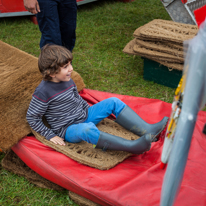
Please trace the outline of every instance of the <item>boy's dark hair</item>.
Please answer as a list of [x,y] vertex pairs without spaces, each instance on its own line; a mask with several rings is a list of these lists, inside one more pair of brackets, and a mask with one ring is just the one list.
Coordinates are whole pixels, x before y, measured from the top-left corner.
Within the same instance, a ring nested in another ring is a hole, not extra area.
[[55,74],[59,73],[61,67],[65,65],[70,61],[72,61],[73,57],[71,52],[66,48],[62,46],[52,44],[48,44],[43,47],[39,56],[38,62],[38,66],[40,71],[42,75],[44,80],[52,80],[52,77],[49,76]]

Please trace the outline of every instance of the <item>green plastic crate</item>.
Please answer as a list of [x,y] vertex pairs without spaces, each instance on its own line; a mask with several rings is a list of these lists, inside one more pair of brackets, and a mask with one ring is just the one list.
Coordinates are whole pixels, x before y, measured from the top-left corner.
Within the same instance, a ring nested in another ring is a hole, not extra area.
[[145,80],[148,80],[153,81],[156,83],[167,86],[172,88],[176,88],[182,76],[182,71],[177,70],[173,69],[174,70],[169,71],[168,67],[165,66],[160,64],[159,63],[146,58],[142,58],[144,61],[144,74],[143,76]]

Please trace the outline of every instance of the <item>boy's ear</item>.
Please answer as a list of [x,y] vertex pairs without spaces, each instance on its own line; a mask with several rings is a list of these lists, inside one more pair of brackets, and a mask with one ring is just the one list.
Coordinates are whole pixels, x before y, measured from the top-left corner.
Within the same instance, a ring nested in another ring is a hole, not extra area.
[[55,77],[55,74],[50,74],[49,76],[53,78]]

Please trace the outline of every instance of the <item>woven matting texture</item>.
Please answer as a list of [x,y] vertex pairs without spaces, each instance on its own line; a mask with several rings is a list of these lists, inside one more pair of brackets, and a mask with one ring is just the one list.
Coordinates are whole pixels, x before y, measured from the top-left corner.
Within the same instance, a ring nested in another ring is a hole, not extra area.
[[194,25],[185,24],[166,20],[156,19],[148,23],[143,26],[141,26],[134,31],[133,35],[135,38],[135,40],[130,41],[123,50],[124,53],[141,56],[150,59],[159,63],[165,66],[170,70],[174,69],[183,71],[184,58],[184,54],[187,50],[187,48],[183,48],[183,42],[192,38],[198,33],[198,27]]
[[162,39],[161,38],[157,39],[147,37],[141,36],[141,32],[140,34],[141,29],[145,26],[140,26],[142,27],[137,28],[134,33],[133,36],[138,40],[144,41],[147,42],[158,42],[166,45],[172,48],[174,48],[178,50],[178,51],[182,51],[186,49],[184,48],[183,50],[183,42],[181,43],[170,41]]
[[[74,160],[79,162],[80,163],[102,170],[107,170],[113,167],[127,158],[133,154],[127,152],[121,151],[110,151],[112,150],[103,151],[100,149],[94,149],[92,144],[82,141],[83,142],[72,144],[74,143],[65,142],[66,144],[65,146],[57,145],[50,141],[46,140],[46,138],[42,136],[38,133],[34,131],[32,131],[36,138],[44,144],[49,146],[58,151],[64,154]],[[106,118],[106,119],[102,120],[97,126],[100,131],[106,132],[113,135],[119,136],[126,139],[130,140],[134,140],[139,138],[140,137],[127,130],[112,120]]]
[[155,58],[159,59],[164,60],[171,63],[182,63],[184,62],[184,58],[176,56],[169,54],[159,51],[154,51],[156,50],[149,49],[137,44],[135,44],[133,48],[134,51],[141,56],[146,55],[152,57],[150,58]]
[[[26,113],[34,91],[35,89],[41,81],[42,77],[38,69],[38,59],[31,55],[7,44],[1,41],[0,42],[0,102],[0,135],[0,148],[3,150],[7,150],[15,144],[23,137],[31,132],[31,130],[27,122],[26,117]],[[72,78],[77,86],[79,92],[81,90],[85,87],[82,77],[76,72],[72,72]]]
[[[150,59],[159,63],[167,67],[168,67],[169,70],[175,69],[177,70],[181,70],[179,71],[183,70],[183,64],[177,63],[168,63],[168,62],[161,59],[162,58],[157,59],[159,58],[155,58],[145,54],[146,55],[140,55],[143,57]],[[127,44],[123,50],[123,52],[131,55],[138,55],[133,49],[133,48],[136,43],[136,39],[131,40],[128,44]]]
[[134,35],[135,37],[137,32],[139,34],[143,37],[156,40],[157,39],[161,39],[161,41],[169,41],[178,43],[182,44],[184,42],[182,41],[188,40],[192,38],[196,35],[198,31],[198,27],[194,25],[184,24],[166,20],[156,19],[155,19],[142,27],[138,32],[134,31]]
[[154,41],[154,39],[152,38],[142,36],[140,32],[141,30],[141,28],[142,30],[144,26],[141,26],[139,27],[134,31],[133,36],[137,39],[148,41]]
[[168,44],[164,42],[156,41],[147,41],[136,39],[136,44],[141,46],[142,47],[152,50],[155,52],[156,51],[162,52],[168,54],[170,54],[178,58],[181,57],[180,60],[184,61],[183,45],[181,48],[176,48],[178,47],[173,46],[173,44]]
[[92,201],[85,198],[73,192],[69,191],[68,194],[70,198],[71,199],[80,206],[100,206],[99,204],[92,202]]
[[5,169],[18,175],[21,176],[25,177],[28,181],[34,184],[39,187],[44,188],[51,189],[59,191],[65,190],[62,187],[44,178],[29,168],[12,150],[9,150],[3,159],[1,163],[2,167]]

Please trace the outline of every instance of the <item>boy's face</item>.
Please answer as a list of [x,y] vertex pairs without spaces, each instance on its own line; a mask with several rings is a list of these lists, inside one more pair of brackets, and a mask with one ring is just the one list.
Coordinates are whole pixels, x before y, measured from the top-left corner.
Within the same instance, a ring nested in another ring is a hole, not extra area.
[[56,74],[50,75],[52,78],[52,80],[50,81],[54,82],[59,83],[57,82],[65,81],[69,81],[71,78],[71,74],[73,70],[73,68],[71,64],[71,62],[68,62],[67,64],[62,67],[60,67],[60,72]]

